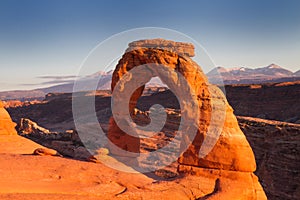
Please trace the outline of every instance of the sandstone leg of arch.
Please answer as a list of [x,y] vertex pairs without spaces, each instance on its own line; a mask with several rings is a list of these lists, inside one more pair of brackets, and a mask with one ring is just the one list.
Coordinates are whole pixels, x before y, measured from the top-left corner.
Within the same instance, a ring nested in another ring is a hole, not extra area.
[[[232,199],[237,200],[266,200],[267,198],[259,182],[257,177],[251,172],[244,172],[224,170],[203,168],[197,167],[188,166],[180,165],[180,171],[184,172],[184,173],[198,176],[202,178],[208,178],[215,181],[214,190],[210,193],[199,199],[212,200],[221,200],[219,199],[230,200]],[[201,181],[199,184],[201,188]]]
[[110,152],[115,154],[119,156],[128,156],[128,154],[125,155],[122,151],[119,150],[119,148],[126,151],[127,152],[139,153],[140,147],[140,141],[138,137],[134,137],[123,132],[118,126],[115,121],[113,117],[111,117],[109,123],[108,137],[111,143],[114,143],[108,146],[110,146]]

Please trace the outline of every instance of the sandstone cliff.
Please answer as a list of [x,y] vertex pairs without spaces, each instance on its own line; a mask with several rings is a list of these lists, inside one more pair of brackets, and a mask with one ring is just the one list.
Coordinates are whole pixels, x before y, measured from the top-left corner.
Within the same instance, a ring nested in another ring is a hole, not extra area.
[[255,173],[259,177],[269,199],[287,199],[294,200],[299,199],[300,175],[299,177],[300,156],[300,125],[283,122],[274,121],[248,117],[238,117],[239,124],[246,136],[255,154],[257,165],[257,169]]
[[7,111],[6,111],[2,102],[0,100],[0,135],[17,135],[17,133],[15,129],[16,124],[11,120],[10,116]]
[[299,99],[300,93],[300,81],[293,82],[289,82],[266,84],[242,85],[228,85],[225,87],[226,91],[226,95],[228,100],[230,104],[234,109],[235,114],[241,116],[247,116],[273,120],[284,121],[294,123],[300,123],[300,115],[299,117],[300,109]]

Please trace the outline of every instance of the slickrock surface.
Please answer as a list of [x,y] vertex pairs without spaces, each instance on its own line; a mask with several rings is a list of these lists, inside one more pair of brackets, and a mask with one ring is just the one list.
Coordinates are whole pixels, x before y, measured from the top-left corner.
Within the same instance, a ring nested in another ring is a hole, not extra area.
[[238,117],[239,123],[248,140],[251,145],[256,157],[257,165],[256,175],[260,177],[261,182],[268,197],[268,199],[277,199],[294,200],[299,199],[300,193],[299,194],[300,184],[300,168],[299,170],[300,162],[300,125],[283,122],[274,121],[248,117]]
[[[257,165],[257,172],[264,171],[264,173],[255,173],[258,177],[267,195],[269,200],[286,199],[296,200],[300,181],[296,179],[300,175],[299,162],[299,149],[297,152],[299,141],[298,136],[300,131],[300,127],[297,128],[294,124],[276,122],[276,124],[270,125],[275,121],[270,121],[264,122],[260,119],[256,118],[251,118],[247,120],[243,117],[238,117],[239,124],[246,136],[254,152]],[[58,125],[62,126],[63,130],[75,128],[64,122],[72,121],[71,104],[71,94],[57,94],[55,99],[51,99],[47,104],[40,104],[31,105],[27,107],[11,108],[10,112],[15,119],[22,117],[29,116],[34,119],[43,124],[45,118],[49,115],[49,120],[45,127],[50,129],[54,128]],[[178,128],[177,124],[179,116],[179,106],[175,96],[168,90],[146,96],[143,96],[139,99],[137,107],[141,110],[147,110],[154,102],[167,108],[168,116],[171,120],[167,120],[168,126],[172,129]],[[149,141],[141,142],[141,147],[143,151],[147,151],[156,150],[161,144],[164,145],[168,143],[170,137],[172,137],[172,132],[170,131],[161,135],[159,140],[155,143]],[[65,155],[70,157],[74,157],[74,153],[79,151],[74,149],[74,143],[59,140],[54,142],[55,146],[46,146],[55,149]],[[100,118],[106,112],[111,113],[108,106],[110,103],[110,97],[103,96],[96,96],[96,108]],[[100,121],[107,121],[102,125],[108,126],[109,115],[107,115],[105,120],[99,118]],[[55,117],[57,115],[65,117],[60,120],[57,124]],[[243,95],[236,90],[235,96]],[[47,137],[51,137],[44,134],[39,138]],[[57,108],[52,112],[48,111],[53,108]],[[263,155],[273,155],[271,160],[269,156]],[[285,156],[276,156],[280,153]],[[35,140],[41,142],[45,140]],[[266,171],[264,166],[268,166]],[[139,117],[140,113],[135,116]],[[56,133],[53,138],[57,137]],[[84,147],[76,147],[80,149]],[[274,151],[279,153],[273,153]]]
[[[131,174],[125,173],[111,169],[99,163],[84,162],[57,157],[41,156],[27,156],[7,154],[0,154],[0,170],[10,173],[0,173],[0,199],[5,200],[16,199],[14,200],[35,199],[64,199],[72,200],[77,199],[81,200],[86,199],[102,199],[107,200],[111,199],[134,200],[144,199],[147,200],[159,200],[164,199],[168,200],[211,199],[217,199],[211,197],[215,190],[219,190],[221,188],[228,191],[230,186],[239,196],[235,198],[228,197],[227,199],[256,199],[254,198],[244,198],[245,194],[249,196],[253,195],[253,185],[250,179],[246,178],[242,178],[243,182],[233,181],[232,178],[224,177],[220,184],[214,173],[207,169],[203,169],[203,176],[187,176],[174,180],[156,180],[142,174]],[[241,192],[239,185],[243,185],[245,189]]]
[[16,124],[12,121],[10,116],[7,111],[6,111],[2,102],[1,100],[0,102],[0,135],[17,135],[17,133],[15,129]]
[[[202,176],[194,176],[188,175],[174,179],[161,180],[152,178],[154,174],[147,176],[139,173],[133,174],[121,172],[111,169],[100,163],[96,164],[57,157],[25,155],[24,147],[34,147],[34,145],[27,146],[30,144],[27,139],[23,138],[24,143],[21,146],[21,151],[17,151],[20,140],[9,140],[0,141],[0,199],[7,200],[13,199],[18,200],[31,199],[29,200],[40,199],[62,199],[71,200],[76,199],[80,200],[87,199],[93,200],[100,199],[125,199],[123,200],[140,199],[152,200],[159,199],[181,200],[190,199],[220,199],[220,194],[222,199],[262,199],[254,197],[263,195],[263,191],[260,188],[257,181],[253,184],[252,173],[242,173],[231,172],[220,173],[219,171],[206,169],[198,169],[197,174]],[[16,135],[6,137],[22,138]],[[106,155],[108,152],[102,150],[101,152]],[[6,147],[4,153],[2,147]],[[221,191],[226,192],[223,196]],[[119,164],[116,160],[114,164]]]
[[0,100],[0,154],[12,153],[15,154],[32,154],[36,148],[42,148],[44,147],[28,139],[26,139],[18,135],[16,130],[15,128],[16,124],[11,120],[10,116],[3,106],[4,106],[2,102]]
[[40,148],[44,148],[44,147],[30,140],[17,135],[0,135],[0,154],[4,154],[10,153],[15,154],[31,154],[33,153],[35,149]]

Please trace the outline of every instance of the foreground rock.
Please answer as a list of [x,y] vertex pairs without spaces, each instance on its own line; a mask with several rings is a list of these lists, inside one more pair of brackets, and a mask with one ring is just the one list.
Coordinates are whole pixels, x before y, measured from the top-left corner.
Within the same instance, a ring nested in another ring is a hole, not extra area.
[[0,135],[17,135],[17,133],[15,129],[16,124],[11,120],[10,116],[7,111],[6,111],[2,102],[0,100]]
[[[232,179],[241,181],[249,187],[243,190],[235,189],[234,191],[239,193],[241,199],[245,199],[243,195],[250,196],[255,188],[252,187],[250,182],[242,175],[243,179],[239,179],[234,178],[237,174],[233,176],[221,175],[214,174],[214,170],[203,169],[203,175],[199,177],[197,176],[187,176],[178,178],[171,181],[159,181],[139,173],[133,174],[125,173],[115,170],[109,168],[100,163],[95,164],[91,163],[49,156],[39,156],[25,155],[27,150],[39,146],[35,153],[39,155],[49,154],[53,155],[56,151],[49,151],[42,147],[24,138],[17,135],[2,135],[0,138],[0,172],[0,192],[0,199],[6,200],[11,199],[19,200],[30,199],[89,199],[155,199],[176,199],[180,200],[191,199],[214,199],[214,194],[220,190],[228,191],[228,187],[236,187],[241,182],[233,182]],[[27,120],[22,120],[27,122],[27,131],[30,130],[37,134],[36,129],[42,135],[40,130],[46,130]],[[110,152],[102,148],[99,153],[105,155]],[[231,200],[233,196],[221,196]],[[221,183],[218,179],[219,175],[223,178]],[[244,192],[242,197],[240,192]],[[13,137],[14,140],[9,140]]]
[[44,147],[30,140],[24,138],[18,135],[15,128],[16,124],[11,120],[10,116],[7,112],[3,106],[2,102],[0,100],[0,154],[5,154],[9,153],[14,154],[32,154],[36,148],[42,148]]
[[[299,149],[297,152],[299,141],[299,137],[300,128],[292,124],[268,121],[264,123],[261,119],[255,118],[251,118],[247,120],[243,117],[238,117],[239,124],[246,136],[254,152],[257,165],[257,172],[265,172],[263,173],[255,173],[259,178],[266,193],[269,199],[289,199],[294,200],[298,198],[297,190],[300,186],[297,174],[300,174],[299,165]],[[21,117],[30,116],[40,122],[49,115],[49,122],[47,128],[53,128],[57,126],[66,124],[65,121],[72,121],[72,113],[68,107],[71,107],[71,94],[56,95],[56,99],[51,101],[43,107],[38,104],[33,105],[30,107],[19,107],[10,109],[12,115]],[[146,96],[142,96],[139,100],[137,105],[140,110],[145,110],[151,106],[154,102],[163,105],[164,107],[173,111],[168,112],[168,117],[176,118],[167,121],[169,127],[173,129],[178,126],[173,122],[178,122],[179,114],[173,114],[179,108],[177,102],[176,97],[168,90]],[[171,133],[162,135],[160,140],[154,143],[150,141],[145,142],[145,144],[141,143],[141,147],[146,151],[156,150],[160,144],[166,145],[172,135]],[[96,96],[97,110],[102,118],[102,113],[105,113],[110,103],[110,97],[102,96]],[[74,155],[74,148],[70,148],[70,144],[66,144],[66,141],[58,141],[54,144],[59,147],[60,153],[65,151],[70,155]],[[286,96],[294,106],[297,101],[296,96],[293,100],[294,91],[286,94]],[[237,89],[232,91],[231,96],[241,97],[244,93]],[[56,124],[54,114],[66,116],[63,120]],[[55,113],[49,112],[50,108],[60,108],[55,110],[61,111]],[[109,116],[107,116],[105,125],[107,128],[108,124]],[[281,109],[276,107],[277,112],[281,112]],[[72,128],[66,125],[65,130]],[[66,115],[65,111],[69,111],[69,115]],[[61,110],[64,106],[67,110]],[[32,149],[27,153],[32,153]],[[43,113],[49,113],[44,116]],[[55,146],[48,146],[52,148]],[[266,90],[270,88],[266,87]]]
[[86,149],[81,142],[80,138],[75,130],[67,130],[63,132],[52,132],[40,126],[35,122],[31,121],[30,119],[22,118],[18,127],[18,133],[22,136],[30,139],[51,149],[37,149],[35,155],[56,155],[60,156],[61,155],[72,158],[82,160],[86,160],[92,155]]
[[168,200],[213,199],[211,195],[220,188],[227,190],[229,185],[240,188],[239,184],[246,188],[240,194],[240,198],[232,198],[229,196],[220,199],[247,199],[242,197],[247,194],[249,197],[253,189],[250,181],[243,177],[243,182],[235,182],[232,178],[223,176],[223,183],[220,183],[215,177],[213,170],[203,169],[203,176],[187,176],[171,181],[159,181],[139,173],[135,174],[131,174],[118,171],[111,169],[100,163],[92,163],[73,160],[58,157],[11,155],[8,154],[0,156],[0,170],[9,172],[11,174],[0,173],[0,199],[5,200],[11,199],[20,200],[29,199],[33,200],[38,199],[77,199],[81,200],[86,199],[102,199],[107,200],[111,199],[134,200],[144,199],[147,200],[159,200],[164,199]]
[[44,148],[38,148],[34,150],[33,155],[48,156],[58,156],[62,157],[63,156],[56,151],[56,150]]

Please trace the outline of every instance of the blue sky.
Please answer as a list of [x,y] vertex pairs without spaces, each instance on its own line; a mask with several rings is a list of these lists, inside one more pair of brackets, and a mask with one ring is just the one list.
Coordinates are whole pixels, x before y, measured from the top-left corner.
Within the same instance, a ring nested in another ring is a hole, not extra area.
[[[300,1],[278,0],[271,1],[256,0],[248,1],[244,0],[178,1],[149,1],[121,0],[93,1],[75,0],[71,1],[21,0],[0,0],[0,65],[1,69],[0,80],[0,91],[16,89],[27,89],[45,86],[42,82],[48,82],[55,81],[55,76],[75,76],[82,61],[97,44],[114,34],[133,28],[144,27],[162,27],[177,30],[195,39],[206,49],[216,65],[227,67],[245,66],[254,68],[268,65],[274,63],[293,71],[300,70]],[[52,79],[44,78],[51,75]]]

